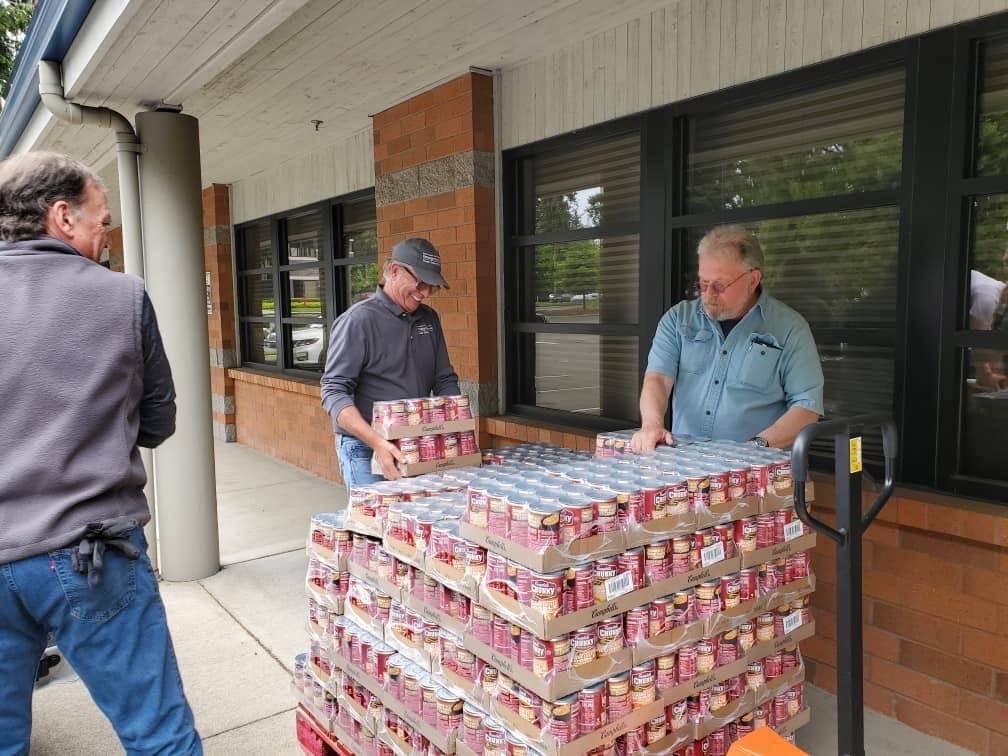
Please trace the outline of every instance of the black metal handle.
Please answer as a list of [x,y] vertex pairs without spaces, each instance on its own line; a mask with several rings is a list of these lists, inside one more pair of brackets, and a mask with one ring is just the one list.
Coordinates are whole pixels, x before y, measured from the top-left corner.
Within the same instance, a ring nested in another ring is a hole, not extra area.
[[884,461],[884,482],[883,487],[875,501],[862,520],[862,533],[868,527],[890,498],[894,487],[894,476],[895,460],[898,450],[898,436],[895,424],[890,418],[880,422],[882,433]]
[[849,432],[849,425],[846,421],[836,420],[827,420],[808,425],[799,432],[793,443],[791,457],[795,510],[799,518],[810,527],[830,538],[838,544],[843,545],[847,537],[846,531],[842,529],[838,530],[811,515],[807,509],[805,495],[805,484],[807,476],[809,448],[815,439],[826,434],[836,435]]

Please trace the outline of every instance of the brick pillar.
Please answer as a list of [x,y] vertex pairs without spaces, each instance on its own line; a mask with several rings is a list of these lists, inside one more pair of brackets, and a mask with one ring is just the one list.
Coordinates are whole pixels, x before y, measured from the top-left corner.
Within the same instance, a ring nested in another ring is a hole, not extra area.
[[213,430],[215,438],[229,442],[236,441],[234,380],[226,374],[228,369],[237,366],[237,349],[235,323],[236,306],[233,287],[233,272],[229,198],[229,186],[220,184],[213,184],[203,190],[205,270],[210,273],[211,300],[212,312],[208,312],[208,321],[213,418]]
[[123,242],[122,227],[119,226],[108,231],[106,244],[109,254],[108,261],[110,269],[117,272],[124,272],[124,249]]
[[493,81],[489,76],[469,73],[374,115],[373,123],[379,256],[382,263],[395,243],[409,237],[427,237],[440,251],[444,275],[451,288],[429,300],[442,319],[451,359],[477,415],[497,414],[497,304],[494,181]]

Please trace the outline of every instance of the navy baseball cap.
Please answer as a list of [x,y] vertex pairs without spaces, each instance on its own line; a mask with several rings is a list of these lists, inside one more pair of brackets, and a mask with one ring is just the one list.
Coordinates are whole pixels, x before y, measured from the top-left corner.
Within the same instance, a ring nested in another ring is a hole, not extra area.
[[428,240],[421,238],[411,238],[399,242],[392,248],[391,255],[392,260],[403,264],[412,269],[421,281],[431,286],[449,287],[441,272],[441,260],[440,255],[436,249]]

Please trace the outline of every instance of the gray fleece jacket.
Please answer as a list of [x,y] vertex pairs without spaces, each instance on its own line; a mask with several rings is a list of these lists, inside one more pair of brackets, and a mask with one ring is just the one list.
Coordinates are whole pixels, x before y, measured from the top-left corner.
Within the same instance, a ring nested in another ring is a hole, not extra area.
[[147,479],[137,445],[155,446],[174,433],[175,393],[152,307],[139,278],[106,270],[58,240],[47,237],[31,241],[0,244],[0,565],[70,545],[80,539],[88,523],[148,522],[150,513],[142,490]]

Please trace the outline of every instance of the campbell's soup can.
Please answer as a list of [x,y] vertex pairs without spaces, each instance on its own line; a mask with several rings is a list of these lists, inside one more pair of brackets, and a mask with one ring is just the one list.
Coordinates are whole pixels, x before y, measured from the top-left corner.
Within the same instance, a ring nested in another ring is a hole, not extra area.
[[673,606],[671,619],[673,628],[687,624],[697,619],[695,604],[695,591],[692,589],[684,589],[673,594]]
[[624,633],[626,645],[631,647],[635,647],[649,637],[650,621],[650,605],[643,605],[631,609],[626,612],[624,616]]
[[638,512],[628,511],[628,520],[638,523],[664,518],[667,498],[667,487],[661,480],[655,479],[641,480],[641,506]]
[[765,548],[775,544],[775,517],[773,513],[765,513],[756,516],[757,530],[757,538],[756,543],[757,549]]
[[478,708],[466,702],[463,706],[463,740],[467,747],[475,753],[479,754],[483,752],[485,735],[484,724],[484,713]]
[[572,589],[570,598],[572,611],[577,611],[591,607],[594,603],[594,564],[589,563],[575,565],[567,569],[567,586]]
[[615,492],[607,489],[596,493],[593,499],[595,518],[595,525],[599,533],[617,532],[618,528],[618,503]]
[[617,565],[618,573],[630,572],[631,576],[631,580],[634,590],[638,590],[643,588],[645,584],[645,548],[641,547],[636,547],[628,550],[617,556]]
[[763,563],[758,566],[758,576],[759,588],[761,593],[771,593],[782,585],[784,576],[779,574],[776,562],[772,561]]
[[675,676],[679,683],[686,682],[697,676],[697,643],[689,643],[679,648],[675,655]]
[[686,474],[686,480],[689,493],[689,501],[690,511],[697,512],[709,508],[710,504],[710,479],[706,473],[698,471],[688,471]]
[[666,736],[668,732],[666,716],[663,709],[658,715],[650,720],[646,726],[646,741],[649,746],[655,744]]
[[550,679],[554,674],[565,672],[569,667],[571,659],[571,643],[569,634],[564,634],[549,640],[532,637],[532,672],[542,679]]
[[421,425],[424,421],[424,400],[421,398],[407,399],[403,401],[406,414],[406,424],[411,425]]
[[729,500],[729,472],[726,470],[717,470],[709,473],[709,490],[710,504],[714,506],[726,504]]
[[752,711],[753,719],[753,725],[754,729],[757,729],[768,726],[768,719],[769,713],[767,705],[759,705]]
[[775,696],[770,705],[769,715],[771,719],[770,726],[779,726],[788,720],[788,706],[787,693],[786,691]]
[[527,540],[529,548],[540,550],[560,544],[560,509],[559,505],[540,500],[534,503],[529,503],[527,520],[528,530]]
[[767,681],[772,681],[783,674],[783,657],[780,651],[777,651],[763,658],[763,665],[764,675]]
[[542,715],[542,699],[537,695],[523,686],[516,685],[516,690],[518,701],[518,713],[519,717],[533,724],[538,724]]
[[690,493],[688,483],[686,477],[676,476],[666,478],[666,487],[665,516],[670,517],[674,517],[687,514],[690,510]]
[[623,631],[623,619],[621,615],[600,620],[597,624],[597,652],[599,657],[613,654],[623,649],[625,645]]
[[734,461],[730,461],[728,492],[729,501],[739,500],[747,494],[748,483],[749,467],[744,462]]
[[774,615],[771,611],[758,616],[756,619],[756,638],[757,642],[763,642],[773,640],[774,636]]
[[792,644],[784,648],[781,653],[782,655],[782,672],[786,673],[791,670],[796,668],[799,664],[800,658],[797,645]]
[[635,666],[630,670],[630,702],[633,709],[639,709],[651,704],[656,700],[656,668],[654,659]]
[[739,574],[731,574],[720,578],[720,591],[721,609],[726,610],[739,606],[741,600],[741,580]]
[[722,633],[718,640],[717,661],[717,666],[725,666],[734,662],[739,658],[738,632],[735,628]]
[[579,697],[576,693],[560,699],[556,702],[544,707],[544,717],[550,733],[558,744],[566,744],[577,738],[580,734],[580,706]]
[[593,590],[594,600],[596,604],[600,604],[604,603],[608,600],[606,592],[606,581],[614,577],[618,574],[618,559],[615,557],[607,557],[599,559],[594,562],[593,575]]
[[750,553],[757,550],[758,546],[758,516],[749,516],[734,521],[734,532],[736,544],[739,551],[745,553]]
[[421,460],[420,443],[420,439],[416,437],[408,437],[399,439],[395,442],[397,446],[402,453],[404,464],[418,464]]
[[698,619],[710,617],[721,611],[720,580],[715,581],[706,581],[697,586],[695,590],[695,603],[696,615]]
[[482,752],[483,756],[507,756],[506,747],[506,730],[504,725],[490,718],[486,718],[483,725],[484,733],[484,744]]
[[749,601],[758,597],[758,570],[752,566],[741,570],[738,576],[739,582],[739,597],[740,601]]
[[532,570],[519,563],[508,560],[508,578],[514,590],[514,596],[522,605],[529,606],[531,601],[531,580]]
[[798,553],[793,553],[786,558],[786,576],[787,582],[807,578],[809,573],[809,554],[806,550]]
[[559,532],[559,543],[570,543],[579,538],[590,535],[591,529],[594,519],[594,507],[591,501],[578,498],[570,498],[561,501]]
[[656,585],[669,577],[668,541],[662,540],[648,544],[644,548],[644,572],[648,585]]
[[756,690],[764,686],[766,682],[766,678],[764,674],[764,664],[762,659],[750,662],[747,666],[746,679],[746,684],[749,689]]
[[672,597],[667,596],[654,599],[648,606],[648,631],[646,637],[656,637],[674,628],[674,606]]
[[683,699],[666,705],[665,709],[667,722],[670,731],[677,731],[688,725],[686,700]]
[[714,530],[722,542],[725,558],[728,559],[735,557],[734,525],[732,523],[715,525]]
[[583,735],[595,731],[606,724],[606,686],[605,681],[587,686],[578,693],[580,715],[579,724],[579,733]]
[[701,747],[705,756],[726,756],[727,752],[727,732],[725,726],[712,731],[710,734],[701,741]]
[[443,458],[448,459],[459,457],[459,436],[457,432],[442,433]]
[[487,529],[489,533],[502,537],[508,537],[511,520],[506,490],[491,485],[487,487],[488,492],[487,497]]
[[467,507],[466,512],[466,520],[475,527],[486,528],[488,515],[487,506],[487,500],[488,492],[485,486],[471,484],[467,487],[466,500]]
[[459,451],[461,455],[467,455],[479,453],[479,449],[477,446],[474,431],[469,430],[459,432]]
[[545,618],[552,619],[563,613],[563,592],[566,581],[566,570],[544,573],[530,571],[531,608],[542,614]]
[[608,716],[611,721],[616,721],[629,714],[632,710],[630,695],[630,674],[626,672],[610,677],[605,683],[608,705]]
[[660,655],[655,659],[656,669],[656,688],[658,692],[662,692],[671,688],[677,684],[677,661],[675,652],[671,652]]
[[571,667],[577,667],[592,662],[597,658],[597,629],[595,623],[575,630],[571,637]]
[[770,465],[765,462],[759,461],[755,461],[750,464],[749,469],[747,487],[747,495],[762,497],[765,496],[771,484]]
[[773,488],[775,493],[781,497],[790,493],[793,485],[791,462],[790,457],[784,457],[771,463],[769,473],[773,483]]
[[710,672],[715,668],[717,659],[717,644],[715,638],[702,638],[696,642],[696,670],[699,675],[704,675]]
[[692,535],[676,535],[669,541],[671,554],[670,559],[671,575],[676,576],[688,573],[693,567],[692,557],[693,543]]
[[629,525],[644,522],[645,513],[645,506],[643,490],[638,482],[627,479],[621,479],[615,482],[619,487],[627,492],[626,504],[618,509],[619,530],[627,530]]
[[708,710],[712,713],[727,706],[728,704],[728,686],[726,682],[720,682],[711,686],[710,691],[710,699],[708,703]]

